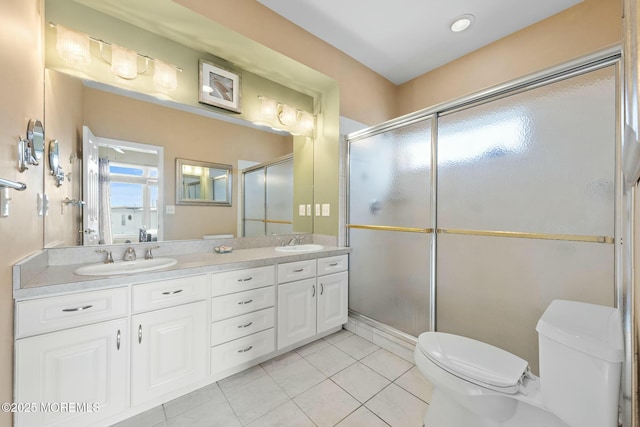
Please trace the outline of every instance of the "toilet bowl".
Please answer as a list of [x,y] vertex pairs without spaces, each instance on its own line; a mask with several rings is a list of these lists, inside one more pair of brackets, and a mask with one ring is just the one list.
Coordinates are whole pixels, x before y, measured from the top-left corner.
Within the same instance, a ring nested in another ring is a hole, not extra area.
[[621,322],[617,310],[596,305],[556,300],[547,309],[538,323],[537,329],[540,339],[540,356],[541,378],[532,374],[526,361],[499,348],[465,337],[439,332],[426,332],[419,336],[414,355],[416,365],[433,386],[433,396],[423,421],[426,427],[617,427],[617,402],[623,351]]

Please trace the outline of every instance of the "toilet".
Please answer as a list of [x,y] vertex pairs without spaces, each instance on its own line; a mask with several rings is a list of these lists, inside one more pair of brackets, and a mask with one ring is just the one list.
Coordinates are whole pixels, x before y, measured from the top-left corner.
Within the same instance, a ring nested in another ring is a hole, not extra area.
[[414,355],[416,366],[433,386],[432,399],[424,419],[424,427],[618,427],[618,403],[621,369],[624,353],[621,318],[618,309],[573,301],[553,300],[539,320],[536,329],[539,339],[540,378],[532,374],[526,361],[504,350],[473,339],[441,332],[425,332],[419,336]]

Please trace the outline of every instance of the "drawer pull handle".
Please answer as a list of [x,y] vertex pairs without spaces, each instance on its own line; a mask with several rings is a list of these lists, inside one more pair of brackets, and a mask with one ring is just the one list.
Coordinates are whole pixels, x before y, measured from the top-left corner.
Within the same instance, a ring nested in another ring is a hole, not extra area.
[[183,290],[181,289],[173,291],[168,291],[161,293],[164,295],[172,295],[177,294],[183,292]]
[[139,345],[142,341],[142,327],[140,323],[138,331],[138,339]]
[[324,287],[323,288],[323,283],[321,283],[320,286],[321,288],[320,295],[323,295]]
[[238,282],[245,282],[249,281],[253,279],[253,277],[247,277],[249,278],[242,279],[238,279]]
[[335,262],[328,265],[331,267],[339,266],[338,265],[339,263],[337,262]]
[[117,335],[116,346],[118,351],[120,350],[121,342],[121,331],[119,330],[117,331]]
[[254,322],[250,322],[248,323],[243,325],[239,325],[238,328],[246,328],[252,325],[253,323]]
[[238,353],[242,353],[250,351],[253,347],[254,346],[250,346],[248,347],[247,347],[243,349],[238,350]]
[[86,310],[93,307],[92,305],[87,305],[85,306],[73,308],[68,308],[61,310],[64,312],[74,312]]
[[248,304],[254,301],[252,300],[254,299],[250,299],[250,300],[238,302],[239,305],[243,305]]
[[294,273],[299,273],[304,271],[304,268],[300,268],[300,269],[293,270]]

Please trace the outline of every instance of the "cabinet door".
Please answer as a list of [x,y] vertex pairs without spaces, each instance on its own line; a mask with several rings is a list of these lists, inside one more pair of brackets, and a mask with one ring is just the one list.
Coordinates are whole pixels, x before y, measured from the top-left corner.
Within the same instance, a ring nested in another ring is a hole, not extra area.
[[316,302],[317,288],[315,279],[309,279],[278,286],[278,349],[280,349],[315,335],[316,331]]
[[[16,413],[15,426],[83,426],[90,425],[124,410],[128,407],[128,391],[127,358],[128,354],[127,319],[119,319],[87,326],[80,327],[18,340],[15,345],[16,369],[16,402],[25,404],[37,403],[38,407],[29,412]],[[68,403],[75,405],[75,411],[63,409],[56,405]]]
[[347,323],[348,313],[348,272],[339,273],[320,277],[317,280],[318,285],[317,316],[317,334],[327,330]]
[[206,374],[207,352],[207,332],[206,301],[198,302],[136,315],[132,317],[132,359],[131,370],[132,406],[136,405],[193,383],[204,378]]

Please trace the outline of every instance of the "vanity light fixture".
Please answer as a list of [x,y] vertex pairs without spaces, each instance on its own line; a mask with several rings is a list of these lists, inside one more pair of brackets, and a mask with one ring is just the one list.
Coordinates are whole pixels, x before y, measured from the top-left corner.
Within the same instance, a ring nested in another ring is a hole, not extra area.
[[475,20],[474,16],[470,14],[466,14],[461,16],[454,20],[450,26],[451,31],[456,32],[461,32],[466,30],[472,25]]
[[[153,82],[156,87],[165,91],[171,91],[177,89],[177,72],[183,70],[172,64],[141,54],[129,49],[101,40],[54,23],[49,24],[56,29],[57,37],[56,48],[60,57],[75,66],[89,64],[91,60],[90,45],[91,41],[98,43],[103,59],[111,65],[111,70],[115,75],[129,80],[134,79],[139,75],[147,72],[149,63],[153,63]],[[109,46],[111,50],[111,59],[104,55],[104,46]],[[141,71],[137,68],[140,57],[144,60],[145,68]]]
[[315,119],[314,115],[308,112],[300,110],[267,97],[261,95],[257,97],[261,100],[260,114],[260,118],[253,123],[263,126],[268,126],[276,130],[283,130],[295,135],[313,136],[315,125]]
[[57,37],[56,42],[56,49],[60,57],[67,62],[76,65],[84,65],[89,64],[91,59],[90,54],[90,39],[88,35],[80,32],[73,31],[61,25],[57,25],[56,28]]

